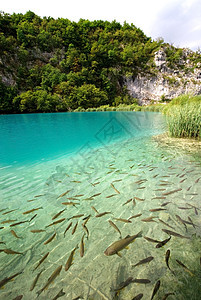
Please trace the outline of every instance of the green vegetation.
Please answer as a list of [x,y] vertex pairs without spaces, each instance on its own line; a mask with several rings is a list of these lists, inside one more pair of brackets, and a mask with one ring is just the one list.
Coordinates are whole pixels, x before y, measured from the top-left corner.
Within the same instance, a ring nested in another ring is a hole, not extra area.
[[13,14],[11,15],[0,12],[0,113],[17,113],[67,111],[78,109],[96,108],[103,105],[117,106],[120,104],[133,105],[133,100],[123,86],[123,76],[135,76],[140,73],[152,74],[157,71],[154,65],[154,54],[160,47],[163,41],[153,41],[138,28],[125,22],[123,25],[115,21],[111,22],[98,20],[92,21],[80,19],[77,23],[64,18],[55,19],[48,17],[41,18],[29,10],[26,14]]

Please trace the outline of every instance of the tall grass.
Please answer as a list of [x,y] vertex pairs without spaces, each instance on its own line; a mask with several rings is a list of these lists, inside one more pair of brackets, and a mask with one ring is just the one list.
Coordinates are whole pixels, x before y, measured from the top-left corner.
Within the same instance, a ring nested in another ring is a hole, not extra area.
[[175,137],[190,138],[194,138],[201,139],[201,102],[200,102],[193,101],[188,103],[180,105],[170,105],[165,111],[170,136]]

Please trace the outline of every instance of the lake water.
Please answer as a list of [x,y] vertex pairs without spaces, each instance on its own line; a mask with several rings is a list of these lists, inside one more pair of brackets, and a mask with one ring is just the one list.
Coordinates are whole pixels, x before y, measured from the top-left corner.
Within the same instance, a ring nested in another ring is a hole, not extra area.
[[[72,300],[79,296],[84,299],[121,299],[130,300],[142,293],[144,299],[150,299],[155,285],[160,279],[160,288],[153,299],[162,299],[167,293],[174,292],[167,299],[198,299],[201,291],[200,279],[201,273],[200,257],[201,239],[200,197],[201,193],[201,153],[199,147],[186,145],[180,142],[155,138],[166,130],[165,121],[160,113],[140,112],[92,112],[90,113],[74,113],[11,115],[0,116],[0,197],[1,201],[0,216],[0,248],[1,252],[0,281],[19,272],[13,281],[8,281],[0,292],[0,299],[13,299],[19,295],[23,295],[23,299],[36,299],[39,294],[39,299],[53,299],[63,287],[64,294],[61,298]],[[128,248],[118,252],[122,257],[115,255],[108,256],[103,253],[111,244],[129,235],[135,235],[142,232]],[[157,243],[148,241],[146,237],[159,241],[165,240],[172,237],[164,246],[156,248]],[[126,281],[129,277],[133,277],[133,282],[121,289],[121,283]],[[48,280],[59,266],[58,274],[51,284]],[[140,260],[152,257],[149,262],[135,266]],[[74,248],[72,266],[68,260]],[[32,284],[38,273],[40,275],[33,289]],[[169,268],[165,262],[170,249]],[[147,279],[146,283],[137,282],[134,279]],[[87,215],[91,217],[83,227]]]

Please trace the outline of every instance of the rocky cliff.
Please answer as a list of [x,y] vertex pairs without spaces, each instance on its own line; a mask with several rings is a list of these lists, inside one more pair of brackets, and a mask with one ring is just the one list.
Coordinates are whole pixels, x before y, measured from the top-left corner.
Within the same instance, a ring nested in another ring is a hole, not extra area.
[[178,60],[176,64],[171,65],[170,61],[166,54],[166,50],[167,49],[163,48],[156,52],[155,53],[154,61],[155,65],[155,71],[153,75],[149,74],[139,74],[135,77],[132,76],[124,78],[124,83],[128,90],[130,95],[138,100],[140,104],[149,104],[151,100],[158,101],[167,99],[171,99],[180,95],[189,93],[195,95],[201,94],[201,63],[191,59],[195,53],[188,49],[183,49],[182,54]]

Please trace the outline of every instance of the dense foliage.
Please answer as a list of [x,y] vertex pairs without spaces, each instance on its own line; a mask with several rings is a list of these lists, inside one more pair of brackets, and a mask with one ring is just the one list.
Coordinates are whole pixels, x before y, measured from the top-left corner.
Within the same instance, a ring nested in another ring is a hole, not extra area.
[[134,100],[129,97],[122,83],[123,76],[135,75],[139,73],[150,73],[154,71],[153,57],[163,41],[153,41],[132,24],[130,25],[125,22],[123,25],[115,21],[111,22],[98,20],[92,21],[80,19],[77,23],[64,18],[55,19],[48,17],[41,18],[29,10],[26,14],[10,14],[0,13],[0,75],[0,113],[15,112],[41,112],[64,111],[80,108],[84,109],[106,105],[132,104]]

